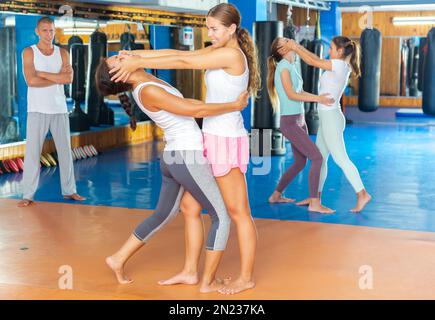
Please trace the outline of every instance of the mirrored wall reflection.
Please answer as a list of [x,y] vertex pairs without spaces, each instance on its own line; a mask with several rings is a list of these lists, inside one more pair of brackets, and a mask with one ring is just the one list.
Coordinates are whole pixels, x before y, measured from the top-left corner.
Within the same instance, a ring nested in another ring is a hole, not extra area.
[[410,38],[401,38],[400,65],[400,87],[399,91],[401,96],[420,97],[422,92],[423,64],[424,55],[423,52],[426,42],[426,38],[412,37]]
[[[205,28],[196,28],[142,24],[123,21],[101,21],[81,19],[71,19],[67,20],[54,16],[56,32],[54,43],[59,46],[69,51],[75,40],[83,43],[84,68],[80,71],[84,80],[84,89],[88,95],[93,95],[89,77],[90,51],[89,46],[91,34],[97,30],[105,35],[106,56],[117,54],[121,50],[154,49],[166,49],[193,50],[202,48],[206,45],[207,32]],[[22,15],[3,11],[0,15],[0,56],[2,60],[0,64],[0,145],[25,140],[26,134],[27,104],[27,87],[22,72],[22,50],[27,47],[36,43],[38,39],[34,31],[39,15]],[[203,99],[205,90],[201,71],[191,70],[146,70],[177,87],[186,97],[199,99]],[[106,105],[114,111],[114,126],[126,125],[129,121],[128,117],[120,106],[117,96],[112,96],[105,99]],[[69,112],[74,109],[74,102],[71,95],[72,85],[64,86]],[[137,108],[134,113],[139,121],[148,121],[147,117]],[[81,108],[86,114],[89,110],[87,99],[83,99],[80,103]]]
[[17,79],[16,74],[16,41],[15,28],[11,26],[0,27],[0,55],[1,59],[0,66],[0,144],[12,143],[21,140],[18,128],[18,119],[16,118],[17,104],[17,87],[16,83]]

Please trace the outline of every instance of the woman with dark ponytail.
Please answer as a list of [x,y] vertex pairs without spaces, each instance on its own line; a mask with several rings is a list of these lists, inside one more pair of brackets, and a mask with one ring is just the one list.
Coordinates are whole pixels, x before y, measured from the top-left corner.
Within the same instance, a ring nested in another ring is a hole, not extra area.
[[[210,216],[212,221],[207,240],[205,264],[206,264],[200,288],[200,292],[209,292],[218,290],[224,285],[215,278],[216,271],[225,248],[229,234],[230,220],[221,194],[204,154],[202,133],[193,117],[213,116],[242,110],[248,104],[248,95],[247,91],[242,92],[233,102],[221,103],[206,103],[191,99],[184,99],[179,91],[165,82],[141,70],[134,71],[126,83],[115,83],[110,78],[109,70],[117,66],[120,61],[119,56],[115,56],[102,60],[97,69],[96,74],[97,89],[104,96],[118,94],[125,110],[131,117],[131,106],[124,92],[131,91],[134,98],[140,109],[150,117],[164,132],[166,144],[160,162],[162,177],[162,185],[158,203],[155,212],[141,223],[121,248],[105,261],[115,274],[119,283],[124,284],[132,282],[124,273],[124,266],[128,259],[179,212],[180,200],[186,191],[198,204],[201,209],[205,208]],[[136,126],[133,118],[132,127]],[[194,244],[202,247],[202,240],[200,244]]]
[[[206,24],[212,45],[206,48],[194,51],[162,50],[149,50],[133,51],[124,55],[118,67],[113,70],[113,81],[126,81],[134,70],[141,68],[166,69],[206,69],[205,77],[207,89],[206,102],[229,102],[246,89],[255,98],[261,85],[256,47],[248,31],[241,27],[241,15],[233,4],[221,3],[208,11]],[[238,277],[219,291],[223,294],[233,294],[255,287],[253,273],[256,249],[257,234],[250,210],[245,175],[249,161],[249,139],[243,123],[243,117],[239,111],[228,114],[204,118],[202,130],[204,135],[204,148],[224,199],[229,214],[237,228],[241,259],[241,271]],[[202,248],[189,245],[198,242],[191,239],[201,239],[203,232],[200,208],[187,193],[181,204],[186,223],[196,227],[196,231],[186,235],[186,261],[182,272],[166,281],[161,281],[162,286],[180,283],[194,283],[198,273],[198,262]]]
[[289,140],[291,144],[294,162],[281,178],[274,192],[269,198],[270,203],[294,202],[294,200],[282,196],[283,191],[306,165],[308,158],[311,162],[309,177],[309,211],[324,213],[332,213],[334,211],[322,205],[318,193],[319,181],[322,163],[322,155],[316,146],[309,137],[304,115],[304,102],[317,102],[326,105],[332,105],[334,101],[327,92],[318,96],[303,91],[303,82],[295,63],[296,56],[293,50],[282,56],[277,50],[285,43],[286,39],[282,38],[276,38],[271,45],[271,55],[268,59],[268,66],[267,87],[272,106],[275,112],[279,107],[281,116],[280,121],[280,129],[284,136]]
[[[319,120],[319,126],[316,143],[323,156],[323,162],[320,179],[319,188],[319,193],[321,193],[327,176],[327,163],[330,153],[336,163],[343,171],[346,177],[351,184],[357,195],[357,202],[351,212],[361,212],[371,199],[370,195],[366,190],[360,177],[358,170],[349,158],[347,153],[343,136],[346,122],[339,103],[342,94],[347,85],[349,77],[352,71],[358,78],[361,74],[360,67],[360,50],[359,45],[349,38],[341,36],[337,36],[332,39],[329,52],[330,59],[322,59],[309,51],[291,39],[282,45],[279,52],[285,55],[288,51],[292,50],[302,58],[309,65],[325,70],[320,79],[320,94],[325,93],[329,93],[335,100],[334,106],[326,106],[320,103],[318,104]],[[298,203],[300,205],[308,205],[310,201],[308,199]]]

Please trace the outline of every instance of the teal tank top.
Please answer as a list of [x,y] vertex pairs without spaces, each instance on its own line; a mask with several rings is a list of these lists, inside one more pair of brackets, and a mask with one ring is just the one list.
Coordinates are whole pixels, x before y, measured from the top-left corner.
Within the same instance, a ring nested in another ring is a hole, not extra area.
[[280,115],[292,115],[304,113],[304,104],[302,101],[290,100],[286,94],[281,80],[281,72],[287,69],[290,74],[293,90],[298,93],[302,91],[303,85],[303,80],[300,74],[299,69],[299,65],[296,58],[295,63],[290,63],[287,59],[282,59],[278,64],[275,73],[274,80],[280,106]]

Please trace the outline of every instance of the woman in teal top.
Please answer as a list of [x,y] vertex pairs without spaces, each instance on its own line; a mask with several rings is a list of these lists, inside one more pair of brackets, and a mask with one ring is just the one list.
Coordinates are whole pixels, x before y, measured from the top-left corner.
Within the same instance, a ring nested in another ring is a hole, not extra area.
[[320,174],[323,159],[320,152],[308,135],[304,114],[304,102],[317,102],[326,105],[332,105],[335,101],[327,93],[319,96],[308,93],[303,91],[303,80],[299,73],[297,65],[295,63],[295,54],[291,51],[282,56],[277,51],[287,39],[281,38],[276,38],[272,44],[271,49],[271,55],[268,59],[268,69],[267,86],[274,112],[279,108],[281,113],[280,124],[281,132],[291,143],[294,160],[293,164],[289,168],[281,178],[274,192],[269,198],[270,203],[292,202],[295,200],[281,196],[284,190],[299,172],[303,170],[309,158],[311,165],[309,175],[309,211],[324,213],[330,213],[335,212],[321,204],[318,191]]

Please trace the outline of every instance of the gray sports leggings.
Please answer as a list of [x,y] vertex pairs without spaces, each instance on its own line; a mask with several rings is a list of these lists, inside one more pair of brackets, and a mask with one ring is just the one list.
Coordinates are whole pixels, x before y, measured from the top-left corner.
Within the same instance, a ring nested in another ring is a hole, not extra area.
[[162,176],[162,183],[159,200],[154,214],[147,218],[135,229],[134,234],[139,240],[145,242],[178,214],[180,202],[185,189],[191,193],[194,198],[205,208],[210,216],[212,222],[208,235],[206,246],[207,250],[224,250],[228,240],[231,221],[227,213],[224,202],[214,177],[213,177],[210,166],[202,151],[197,150],[185,150],[181,151],[164,151],[160,161],[160,165]]
[[298,114],[296,115],[291,115],[281,116],[280,125],[281,131],[285,137],[289,140],[291,144],[294,161],[293,163],[281,178],[275,190],[281,193],[300,171],[302,171],[306,165],[307,158],[311,160],[311,165],[309,173],[309,192],[311,198],[318,198],[318,190],[320,173],[322,164],[322,156],[320,152],[309,136],[308,133],[303,114]]

